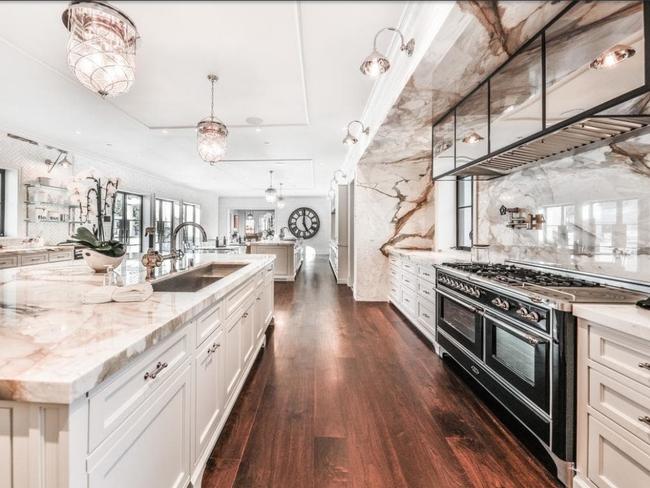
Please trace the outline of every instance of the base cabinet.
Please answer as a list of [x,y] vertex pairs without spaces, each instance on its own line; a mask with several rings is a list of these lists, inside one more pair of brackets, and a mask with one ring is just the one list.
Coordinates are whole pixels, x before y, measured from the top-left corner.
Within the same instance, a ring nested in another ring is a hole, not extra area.
[[168,380],[150,402],[141,406],[134,419],[124,424],[114,434],[115,438],[104,443],[88,458],[88,488],[112,488],[119,487],[140,488],[182,488],[187,485],[190,475],[190,384],[191,380],[189,363],[178,374]]
[[225,395],[226,399],[230,398],[237,384],[237,381],[241,372],[242,359],[241,350],[241,345],[242,327],[243,319],[241,315],[237,315],[227,324],[226,331],[226,348],[224,356],[224,361]]

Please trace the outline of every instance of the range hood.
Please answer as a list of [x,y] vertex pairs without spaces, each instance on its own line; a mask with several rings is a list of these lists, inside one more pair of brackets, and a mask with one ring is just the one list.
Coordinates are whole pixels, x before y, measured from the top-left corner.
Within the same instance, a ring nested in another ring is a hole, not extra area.
[[607,116],[595,115],[581,120],[542,136],[473,164],[457,169],[454,174],[460,176],[481,176],[496,177],[505,175],[532,163],[537,163],[547,159],[588,150],[601,145],[615,142],[619,140],[633,136],[650,126],[650,116]]

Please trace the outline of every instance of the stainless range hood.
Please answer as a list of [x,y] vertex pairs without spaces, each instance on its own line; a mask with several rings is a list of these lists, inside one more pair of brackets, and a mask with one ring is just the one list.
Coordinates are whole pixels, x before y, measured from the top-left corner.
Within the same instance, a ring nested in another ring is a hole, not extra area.
[[556,157],[562,157],[591,149],[600,145],[613,143],[641,133],[650,126],[650,116],[591,116],[516,147],[490,157],[473,165],[456,170],[454,174],[458,176],[483,176],[496,177],[505,175],[519,169],[523,166]]

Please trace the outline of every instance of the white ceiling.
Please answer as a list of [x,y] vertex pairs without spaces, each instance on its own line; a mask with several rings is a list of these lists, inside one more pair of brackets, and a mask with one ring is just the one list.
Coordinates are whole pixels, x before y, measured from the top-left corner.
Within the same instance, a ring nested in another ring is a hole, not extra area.
[[[326,195],[333,171],[343,163],[347,148],[341,144],[347,122],[360,116],[374,82],[362,75],[357,67],[370,50],[375,32],[385,26],[396,26],[399,21],[406,2],[112,2],[134,20],[141,36],[137,54],[136,82],[128,94],[106,101],[79,85],[66,64],[67,32],[60,19],[67,2],[0,2],[0,60],[3,72],[0,81],[0,128],[81,154],[130,165],[200,189],[233,196],[257,195],[268,183],[268,169],[275,169],[275,182],[283,181],[287,195]],[[215,112],[230,128],[226,163],[212,167],[201,161],[196,151],[194,124],[209,114],[210,86],[205,76],[212,71],[220,77],[215,89]],[[256,116],[264,120],[259,133],[245,119]],[[387,48],[391,36],[386,36],[380,47]]]

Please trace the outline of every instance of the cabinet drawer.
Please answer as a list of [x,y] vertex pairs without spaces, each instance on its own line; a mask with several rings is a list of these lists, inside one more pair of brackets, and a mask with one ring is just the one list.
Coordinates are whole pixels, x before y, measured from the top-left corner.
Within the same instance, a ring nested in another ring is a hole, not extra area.
[[402,305],[405,310],[410,313],[412,317],[417,317],[417,295],[413,292],[407,289],[402,289]]
[[89,451],[93,450],[157,389],[161,382],[189,358],[190,347],[189,342],[189,327],[164,341],[153,350],[149,352],[115,378],[107,380],[105,386],[99,386],[100,390],[92,394],[89,400]]
[[16,267],[19,266],[19,261],[18,256],[14,255],[6,255],[4,256],[0,255],[0,269]]
[[435,311],[431,305],[427,302],[422,300],[418,300],[418,322],[435,335]]
[[417,279],[415,275],[404,271],[402,273],[401,282],[404,287],[406,287],[415,292],[417,291]]
[[230,317],[232,313],[248,299],[253,293],[255,289],[255,280],[251,279],[249,280],[227,296],[225,300],[226,308],[226,317]]
[[391,278],[391,280],[395,281],[399,281],[401,278],[401,273],[399,269],[395,266],[391,265],[389,268],[389,274]]
[[431,265],[418,265],[418,275],[419,277],[432,283],[435,283],[435,268]]
[[23,266],[33,265],[47,263],[48,261],[48,257],[47,253],[37,253],[31,254],[20,255],[20,265]]
[[612,429],[594,417],[589,415],[588,426],[589,431],[588,464],[587,471],[589,479],[600,488],[637,488],[650,486],[650,454],[624,438]]
[[[601,413],[638,437],[650,446],[650,390],[634,383],[620,375],[615,379],[593,368],[589,368],[589,404]],[[643,421],[639,419],[649,419]]]
[[48,258],[49,262],[57,262],[71,260],[73,259],[73,251],[69,251],[65,250],[66,251],[52,251],[48,252]]
[[431,283],[427,281],[422,279],[418,279],[418,292],[419,296],[425,299],[429,300],[433,303],[435,300],[435,286]]
[[394,303],[401,304],[402,298],[402,294],[401,287],[396,283],[392,283],[391,282],[389,296],[390,294],[390,300],[394,302]]
[[650,387],[650,343],[618,332],[590,325],[589,332],[589,358],[643,384]]
[[221,301],[211,306],[197,317],[196,322],[196,347],[198,347],[217,329],[223,324],[223,302]]
[[415,275],[417,275],[418,270],[416,265],[410,262],[405,260],[406,261],[402,261],[401,266],[402,270],[411,273]]
[[389,258],[389,263],[394,266],[399,266],[400,264],[400,258],[396,256],[392,255],[390,255]]

